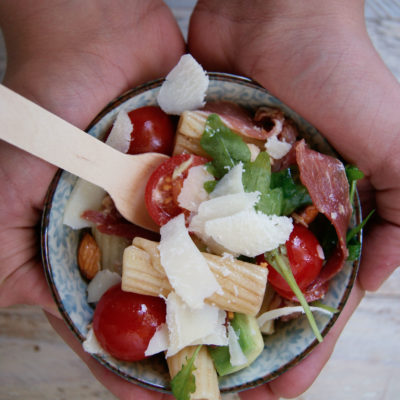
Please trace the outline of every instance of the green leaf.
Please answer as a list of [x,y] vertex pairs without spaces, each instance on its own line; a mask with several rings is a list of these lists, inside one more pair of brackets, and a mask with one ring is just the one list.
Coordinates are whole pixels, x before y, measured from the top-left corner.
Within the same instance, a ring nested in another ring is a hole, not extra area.
[[215,180],[209,180],[211,181],[206,181],[203,186],[207,193],[211,193],[214,189],[217,183],[217,181]]
[[349,183],[350,189],[350,195],[349,193],[350,200],[350,204],[352,204],[353,206],[354,200],[354,196],[356,188],[357,180],[364,178],[364,173],[360,170],[354,165],[346,165],[345,170],[347,178]]
[[322,343],[323,339],[319,330],[313,315],[307,302],[294,277],[287,257],[279,253],[278,248],[265,254],[265,258],[268,263],[283,277],[293,291],[304,310],[310,325],[318,341]]
[[250,161],[251,155],[250,151],[247,145],[240,136],[234,133],[231,129],[224,125],[217,114],[211,114],[207,119],[204,132],[199,143],[203,149],[212,159],[212,164],[215,169],[214,177],[220,178],[226,174],[231,168],[240,162],[246,163],[246,162]]
[[347,246],[349,253],[347,260],[350,261],[354,261],[360,258],[361,252],[361,243],[357,240],[356,235],[360,232],[371,217],[373,214],[375,210],[372,210],[364,220],[358,225],[348,231],[346,235],[346,240]]
[[177,400],[190,400],[190,394],[195,392],[196,388],[195,377],[193,373],[195,369],[194,362],[202,346],[200,344],[196,349],[191,358],[184,364],[179,372],[175,376],[171,381],[171,386],[172,392],[174,396]]
[[376,210],[372,210],[364,220],[358,225],[348,231],[346,235],[346,243],[349,243],[363,228],[368,221],[372,216],[375,211]]
[[262,212],[267,215],[282,215],[283,192],[282,192],[281,188],[275,188],[265,193],[261,193],[261,195],[259,200],[255,207],[256,210]]
[[354,165],[346,165],[345,170],[347,178],[349,182],[350,183],[354,181],[362,179],[364,177],[364,173],[360,170]]
[[261,152],[254,161],[244,164],[244,170],[242,178],[244,188],[246,192],[254,192],[258,191],[260,194],[260,199],[255,208],[256,210],[268,215],[280,215],[281,213],[283,193],[280,188],[270,189],[271,173],[270,156],[265,152]]
[[348,253],[347,261],[354,261],[360,258],[361,252],[361,244],[357,242],[355,243],[351,243],[347,245]]
[[270,156],[265,152],[260,152],[257,157],[253,162],[248,162],[244,164],[244,169],[242,179],[243,185],[246,192],[252,192],[259,191],[260,193],[264,193],[268,191],[270,187],[271,173]]
[[281,171],[272,173],[271,176],[271,188],[281,188],[282,192],[282,204],[281,215],[289,215],[298,208],[299,208],[312,203],[312,202],[306,187],[301,184],[299,180],[297,170],[293,167]]

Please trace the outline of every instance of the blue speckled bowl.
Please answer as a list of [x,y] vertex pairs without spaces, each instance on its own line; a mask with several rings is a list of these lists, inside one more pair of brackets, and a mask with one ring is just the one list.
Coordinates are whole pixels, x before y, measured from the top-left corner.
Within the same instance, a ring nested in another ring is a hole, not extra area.
[[[62,224],[62,219],[65,206],[77,178],[66,172],[59,171],[49,189],[42,224],[42,250],[44,267],[48,282],[61,313],[68,325],[82,343],[85,337],[94,312],[86,300],[86,282],[82,279],[77,266],[77,249],[79,233]],[[248,368],[220,379],[221,392],[230,392],[242,390],[267,382],[292,367],[312,351],[318,343],[313,334],[305,316],[279,326],[275,334],[265,337],[265,348],[259,358]],[[329,145],[315,129],[303,119],[258,85],[247,79],[226,74],[210,73],[210,82],[207,98],[229,100],[253,109],[264,104],[279,107],[294,120],[302,134],[314,148],[324,153],[334,153]],[[141,362],[130,363],[119,361],[111,357],[95,357],[98,361],[125,379],[151,389],[169,392],[169,376],[165,361],[161,356]],[[156,98],[162,79],[136,88],[119,97],[105,108],[90,125],[88,131],[92,136],[100,137],[107,131],[120,109],[129,110],[143,106],[156,104]],[[348,263],[332,282],[324,303],[339,310],[343,308],[355,279],[359,262]],[[328,316],[316,313],[315,318],[324,337],[337,319],[339,314]],[[357,203],[353,224],[360,223],[360,207]]]

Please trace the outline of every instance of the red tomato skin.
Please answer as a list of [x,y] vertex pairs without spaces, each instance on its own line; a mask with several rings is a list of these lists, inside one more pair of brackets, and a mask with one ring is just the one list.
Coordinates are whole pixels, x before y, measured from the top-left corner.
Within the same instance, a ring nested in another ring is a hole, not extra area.
[[127,154],[136,154],[150,152],[156,152],[170,155],[172,152],[176,128],[172,118],[163,111],[158,106],[146,106],[127,112],[133,126],[133,130],[131,134],[131,142]]
[[[286,243],[287,255],[292,272],[299,287],[303,292],[308,286],[312,282],[317,278],[321,270],[323,262],[318,251],[319,242],[313,233],[308,229],[302,225],[298,224],[294,224],[294,228],[289,237]],[[268,266],[269,272],[268,279],[272,286],[285,298],[292,297],[293,293],[289,286],[279,273],[271,266]]]
[[166,308],[164,300],[160,298],[122,291],[120,283],[111,288],[102,296],[97,305],[94,313],[93,322],[93,328],[96,338],[103,349],[115,358],[126,361],[138,361],[146,358],[145,353],[150,340],[159,326],[165,322]]
[[[209,160],[203,157],[184,153],[174,156],[162,163],[153,173],[150,177],[145,190],[145,199],[147,210],[150,216],[160,227],[176,216],[185,211],[178,205],[177,198],[182,187],[184,179],[187,177],[188,172],[191,167],[206,164]],[[171,179],[176,168],[190,159],[192,160],[189,167],[184,170],[177,178]]]

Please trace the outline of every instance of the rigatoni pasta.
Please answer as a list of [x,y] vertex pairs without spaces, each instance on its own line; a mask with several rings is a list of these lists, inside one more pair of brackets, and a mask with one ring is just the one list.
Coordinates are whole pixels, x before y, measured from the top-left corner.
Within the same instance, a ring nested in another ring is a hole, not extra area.
[[[202,253],[222,289],[222,293],[216,292],[204,301],[207,303],[227,311],[238,312],[255,316],[258,312],[262,303],[267,280],[268,269],[229,257],[222,257],[206,253]],[[158,249],[156,243],[142,239],[140,243],[148,250],[152,250],[152,255],[142,248],[132,245],[124,250],[122,284],[123,290],[149,295],[167,297],[172,288],[164,272],[160,272],[153,264],[153,260],[159,260]]]

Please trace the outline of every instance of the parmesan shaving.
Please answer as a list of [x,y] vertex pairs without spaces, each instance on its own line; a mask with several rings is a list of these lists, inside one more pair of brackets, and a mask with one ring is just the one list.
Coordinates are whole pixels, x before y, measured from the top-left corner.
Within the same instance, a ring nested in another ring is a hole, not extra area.
[[188,175],[184,181],[183,186],[179,195],[178,196],[178,200],[179,206],[192,212],[197,212],[199,205],[203,202],[208,200],[209,196],[207,192],[204,188],[204,183],[211,180],[214,180],[214,178],[207,170],[203,165],[191,167],[189,171]]
[[117,115],[115,121],[107,139],[106,144],[123,153],[127,153],[129,149],[131,140],[131,133],[133,130],[133,126],[131,121],[126,111],[122,109]]
[[161,87],[157,98],[158,103],[162,110],[168,114],[180,115],[183,111],[199,109],[205,105],[205,96],[209,83],[209,79],[206,73],[201,66],[190,54],[184,54],[181,58],[177,65],[170,71]]
[[168,349],[169,341],[168,328],[167,324],[163,323],[157,329],[155,333],[151,339],[145,352],[145,357],[150,356],[167,350]]
[[292,219],[285,216],[266,215],[253,209],[248,209],[229,216],[212,219],[205,222],[204,227],[204,232],[206,236],[210,237],[223,247],[234,253],[241,254],[250,257],[254,257],[258,255],[272,250],[285,243],[288,239],[293,227]]
[[243,168],[243,164],[239,163],[232,168],[228,173],[224,175],[220,181],[219,181],[214,189],[210,195],[211,198],[214,198],[232,194],[244,193],[244,189],[242,181]]
[[243,365],[247,363],[247,359],[242,350],[239,343],[238,339],[239,339],[235,331],[231,325],[229,323],[228,330],[228,343],[230,358],[230,362],[232,366],[239,366]]
[[269,138],[265,144],[265,147],[267,152],[272,158],[277,160],[282,158],[283,157],[289,152],[292,146],[291,144],[283,141],[281,141],[276,137],[278,136],[273,136]]
[[198,343],[211,344],[226,343],[226,339],[221,335],[221,331],[226,336],[222,328],[225,320],[221,315],[221,311],[216,307],[204,304],[203,308],[194,310],[189,307],[176,293],[172,292],[168,295],[166,303],[167,309],[166,321],[168,326],[169,336],[169,345],[167,353],[167,357],[171,357],[185,347]]
[[207,262],[190,237],[185,225],[185,219],[182,213],[161,227],[161,240],[159,245],[161,265],[164,269],[170,283],[176,292],[191,308],[198,309],[204,305],[204,299],[210,296],[221,289],[214,275],[210,270]]

